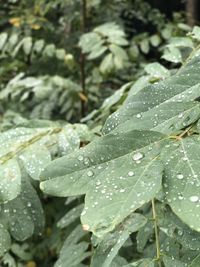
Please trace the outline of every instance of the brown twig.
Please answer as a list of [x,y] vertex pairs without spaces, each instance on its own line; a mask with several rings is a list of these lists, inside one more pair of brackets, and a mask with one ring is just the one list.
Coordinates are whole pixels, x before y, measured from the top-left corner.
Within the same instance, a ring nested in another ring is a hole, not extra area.
[[[86,78],[85,61],[85,55],[81,52],[80,60],[80,64],[81,80],[81,84],[82,92],[80,92],[84,95],[86,95]],[[82,0],[82,8],[81,25],[81,29],[82,33],[84,33],[86,32],[87,14],[87,0]],[[86,112],[87,107],[86,106],[86,102],[83,97],[82,99],[81,97],[81,113],[82,117],[84,117]]]

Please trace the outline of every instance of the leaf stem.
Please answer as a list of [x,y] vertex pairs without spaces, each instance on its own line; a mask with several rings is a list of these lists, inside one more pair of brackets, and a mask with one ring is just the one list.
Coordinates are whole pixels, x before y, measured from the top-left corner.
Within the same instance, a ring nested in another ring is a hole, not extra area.
[[16,148],[14,151],[11,151],[5,154],[0,157],[0,163],[3,164],[4,164],[9,160],[13,158],[24,150],[29,146],[33,144],[41,139],[45,136],[49,134],[51,135],[57,133],[61,131],[61,128],[53,128],[55,129],[51,129],[44,132],[42,132],[36,135],[29,139],[30,140],[25,141],[17,147]]
[[156,260],[158,263],[159,267],[161,267],[161,255],[160,250],[159,235],[158,231],[157,218],[155,206],[155,201],[153,198],[152,203],[152,209],[153,217],[154,229],[155,233],[156,249]]

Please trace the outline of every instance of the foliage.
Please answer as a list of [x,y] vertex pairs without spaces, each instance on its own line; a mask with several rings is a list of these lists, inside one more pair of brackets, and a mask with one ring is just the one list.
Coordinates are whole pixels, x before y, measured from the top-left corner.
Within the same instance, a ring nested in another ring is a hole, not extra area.
[[87,0],[85,8],[82,1],[48,1],[38,0],[34,1],[10,0],[1,2],[0,37],[0,96],[1,106],[0,141],[1,145],[0,154],[0,266],[5,267],[82,267],[86,266],[97,267],[172,267],[199,267],[200,257],[200,235],[199,154],[200,112],[199,67],[200,55],[199,51],[200,29],[197,25],[192,30],[185,22],[184,15],[176,12],[170,20],[158,10],[154,9],[145,1]]

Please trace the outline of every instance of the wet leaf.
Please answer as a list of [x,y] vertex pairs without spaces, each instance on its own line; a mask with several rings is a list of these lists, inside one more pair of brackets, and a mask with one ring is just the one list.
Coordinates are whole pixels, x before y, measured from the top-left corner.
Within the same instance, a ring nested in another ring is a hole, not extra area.
[[199,163],[200,157],[200,147],[199,138],[194,136],[186,138],[174,143],[164,149],[162,153],[162,159],[165,164],[164,181],[164,189],[168,203],[181,220],[187,224],[191,228],[199,232],[200,230],[200,195],[199,190],[200,182],[199,178],[200,172],[200,167]]

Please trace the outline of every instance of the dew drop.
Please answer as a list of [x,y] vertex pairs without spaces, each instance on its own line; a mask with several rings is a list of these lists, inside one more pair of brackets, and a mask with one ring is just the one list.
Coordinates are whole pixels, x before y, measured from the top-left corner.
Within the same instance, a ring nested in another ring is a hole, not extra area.
[[180,181],[181,180],[184,178],[183,174],[179,173],[178,175],[177,173],[177,177]]
[[86,210],[83,210],[81,214],[81,216],[84,216],[86,214]]
[[79,161],[83,161],[83,159],[84,159],[82,155],[79,155],[78,158]]
[[125,192],[125,189],[120,189],[121,194],[122,193]]
[[197,196],[192,196],[188,199],[190,199],[190,201],[195,203],[195,202],[199,201],[199,197]]
[[178,118],[182,118],[183,117],[183,113],[180,113],[178,116]]
[[134,161],[137,161],[143,158],[144,155],[140,152],[138,152],[134,154],[132,158],[133,158]]
[[88,176],[91,177],[94,175],[93,171],[89,170],[87,173]]
[[101,183],[102,182],[98,181],[96,183],[97,186],[101,185]]

